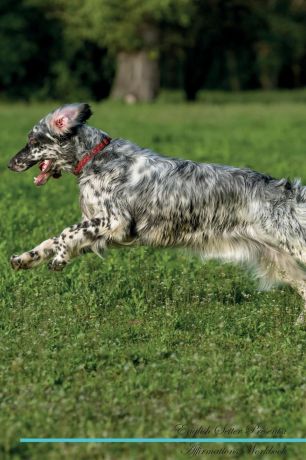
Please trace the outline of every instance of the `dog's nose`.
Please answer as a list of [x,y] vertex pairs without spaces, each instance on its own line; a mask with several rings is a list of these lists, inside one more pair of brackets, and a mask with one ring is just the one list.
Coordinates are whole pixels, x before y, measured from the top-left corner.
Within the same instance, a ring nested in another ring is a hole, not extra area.
[[8,166],[8,168],[13,171],[16,171],[17,169],[17,162],[15,158],[13,158],[9,161]]
[[8,164],[8,168],[12,170],[14,167],[15,162],[14,159],[11,159]]

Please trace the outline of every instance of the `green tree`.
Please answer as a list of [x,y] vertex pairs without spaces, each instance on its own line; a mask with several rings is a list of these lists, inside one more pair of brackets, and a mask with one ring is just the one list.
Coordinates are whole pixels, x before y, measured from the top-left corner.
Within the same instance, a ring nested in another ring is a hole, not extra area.
[[33,5],[29,5],[21,0],[15,0],[13,9],[11,0],[2,0],[0,6],[0,92],[7,97],[17,97],[27,99],[31,98],[36,92],[46,84],[45,76],[53,59],[52,48],[49,44],[53,43],[58,35],[58,28],[56,22],[51,19],[47,20],[41,20],[41,15],[39,9]]
[[259,19],[260,23],[254,45],[256,52],[256,59],[260,84],[265,89],[271,89],[279,86],[281,75],[286,68],[290,70],[291,74],[292,86],[299,86],[301,83],[301,62],[305,56],[306,40],[306,2],[303,0],[270,0],[264,3],[264,9],[260,3],[253,1],[253,12]]
[[[187,28],[192,19],[193,4],[192,0],[153,0],[147,1],[135,0],[72,0],[68,2],[64,0],[48,0],[43,2],[50,15],[59,19],[65,24],[65,33],[69,40],[88,40],[108,49],[111,56],[116,59],[116,73],[111,95],[115,98],[134,98],[138,100],[153,100],[158,93],[159,85],[159,60],[160,50],[170,43],[164,43],[170,40],[177,42],[182,41],[183,37],[179,37],[174,33],[169,33],[171,26]],[[31,0],[31,3],[41,4],[43,0]]]

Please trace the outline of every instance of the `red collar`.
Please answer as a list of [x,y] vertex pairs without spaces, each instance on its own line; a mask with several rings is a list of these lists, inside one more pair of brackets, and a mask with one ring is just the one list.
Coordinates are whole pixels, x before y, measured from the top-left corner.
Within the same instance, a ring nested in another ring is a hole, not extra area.
[[101,151],[111,142],[111,138],[107,136],[106,135],[101,142],[91,149],[89,153],[85,154],[75,167],[73,172],[76,176],[77,175],[81,172],[85,165],[97,154]]

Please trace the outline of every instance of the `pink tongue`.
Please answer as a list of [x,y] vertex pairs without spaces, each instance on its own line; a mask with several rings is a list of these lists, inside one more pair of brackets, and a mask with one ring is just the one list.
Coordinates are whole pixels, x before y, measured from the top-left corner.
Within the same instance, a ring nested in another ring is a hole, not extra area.
[[48,180],[50,177],[52,173],[50,170],[52,165],[52,160],[46,160],[42,162],[41,162],[39,166],[42,172],[38,176],[34,178],[34,184],[38,186],[44,185]]
[[42,173],[36,177],[34,179],[34,184],[38,186],[44,185],[47,182],[51,175],[52,174],[48,172],[46,173]]

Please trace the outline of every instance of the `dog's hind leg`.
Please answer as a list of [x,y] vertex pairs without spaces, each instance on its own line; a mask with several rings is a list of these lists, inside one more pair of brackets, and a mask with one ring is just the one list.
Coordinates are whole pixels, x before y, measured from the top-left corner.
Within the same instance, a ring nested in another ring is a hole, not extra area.
[[[303,307],[301,312],[296,321],[295,325],[306,325],[306,274],[304,270],[300,267],[296,261],[292,257],[293,261],[286,270],[282,270],[281,275],[281,280],[296,289],[303,301]],[[295,263],[295,266],[292,264]]]
[[258,266],[263,278],[267,280],[268,284],[279,283],[279,282],[288,284],[297,290],[304,303],[303,309],[296,321],[296,325],[300,325],[306,323],[306,273],[299,265],[293,256],[282,251],[276,250],[271,246],[271,250],[265,251],[262,258],[259,261]]
[[306,281],[296,280],[297,279],[294,280],[289,277],[285,276],[286,277],[282,280],[287,283],[296,289],[303,300],[304,304],[301,312],[297,319],[295,324],[298,326],[301,325],[306,325]]
[[298,283],[297,283],[296,287],[300,295],[303,299],[304,301],[304,305],[302,310],[299,316],[296,321],[296,325],[302,325],[306,324],[306,283],[304,282],[300,282]]

